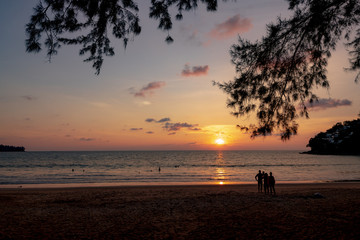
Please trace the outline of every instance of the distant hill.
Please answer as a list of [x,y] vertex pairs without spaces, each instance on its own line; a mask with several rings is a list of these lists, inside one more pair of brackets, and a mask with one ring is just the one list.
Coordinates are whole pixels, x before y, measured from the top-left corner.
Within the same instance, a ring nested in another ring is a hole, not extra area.
[[20,146],[16,146],[2,145],[1,143],[0,148],[0,152],[23,152],[25,151],[25,147]]
[[307,147],[311,147],[311,151],[305,153],[316,154],[323,154],[346,155],[360,155],[360,118],[352,121],[346,121],[342,123],[339,122],[325,132],[318,133],[315,137],[310,139]]

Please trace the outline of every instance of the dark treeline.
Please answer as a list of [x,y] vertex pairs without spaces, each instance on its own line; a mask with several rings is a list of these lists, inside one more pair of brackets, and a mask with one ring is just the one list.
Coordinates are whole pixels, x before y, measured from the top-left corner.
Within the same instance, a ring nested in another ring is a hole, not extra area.
[[1,143],[0,148],[0,152],[23,152],[25,151],[25,147],[21,146],[16,146],[2,145]]
[[318,133],[315,137],[310,139],[307,147],[311,147],[311,151],[307,152],[313,154],[327,154],[356,155],[360,155],[360,150],[359,146],[360,140],[360,118],[350,121],[340,122],[336,124],[325,132]]

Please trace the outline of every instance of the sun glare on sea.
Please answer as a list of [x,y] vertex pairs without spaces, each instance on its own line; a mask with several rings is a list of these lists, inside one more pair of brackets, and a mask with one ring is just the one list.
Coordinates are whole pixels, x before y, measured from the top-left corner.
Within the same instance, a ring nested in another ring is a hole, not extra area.
[[225,141],[223,139],[219,138],[215,140],[215,143],[219,145],[221,145],[225,144]]

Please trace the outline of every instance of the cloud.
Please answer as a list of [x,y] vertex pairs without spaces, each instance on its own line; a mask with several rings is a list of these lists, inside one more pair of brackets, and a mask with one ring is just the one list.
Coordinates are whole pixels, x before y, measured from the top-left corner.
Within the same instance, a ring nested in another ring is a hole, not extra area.
[[348,106],[352,105],[352,102],[350,100],[346,99],[334,99],[330,98],[326,99],[324,98],[320,98],[319,100],[312,103],[307,102],[306,107],[314,111],[319,111],[324,110],[330,108],[334,108],[344,106]]
[[161,123],[170,121],[170,118],[166,117],[167,118],[163,118],[157,121],[157,123]]
[[196,142],[189,142],[188,145],[196,145],[198,143]]
[[151,82],[138,91],[137,91],[133,88],[131,88],[129,89],[130,93],[134,95],[136,97],[144,97],[148,95],[151,95],[155,92],[152,92],[156,89],[159,89],[165,86],[166,84],[165,82],[161,81],[154,81],[156,82]]
[[183,123],[177,122],[179,123],[174,123],[166,122],[164,126],[162,127],[168,131],[178,131],[182,129],[183,128],[187,128],[191,130],[195,129],[193,128],[199,125],[197,124],[193,124]]
[[155,120],[154,118],[148,118],[144,120],[147,122],[153,122],[158,123],[169,122],[171,119],[167,117],[163,118],[159,120]]
[[81,138],[78,140],[87,142],[91,141],[95,141],[97,139],[93,138],[83,138],[85,137]]
[[143,130],[143,128],[130,128],[130,131],[138,131]]
[[209,66],[208,65],[202,66],[193,66],[191,69],[190,66],[186,64],[183,70],[182,71],[181,75],[187,77],[192,76],[196,76],[207,75],[209,68]]
[[177,132],[172,132],[167,135],[175,135],[176,133]]
[[152,131],[147,131],[146,134],[154,134],[154,132]]
[[[135,101],[134,103],[139,106],[141,107],[148,106],[152,104],[150,101]],[[132,88],[128,90],[131,92],[129,93],[134,94],[135,92],[134,88]]]
[[216,25],[215,28],[210,31],[208,35],[212,38],[214,39],[221,40],[230,38],[240,33],[243,33],[249,31],[252,27],[253,26],[250,19],[241,17],[240,14],[238,14],[232,17],[231,17],[224,22]]
[[23,96],[20,97],[26,100],[29,101],[37,100],[37,98],[33,96],[29,95],[25,95]]
[[179,131],[184,128],[186,128],[193,131],[197,131],[201,130],[201,128],[197,128],[198,124],[190,124],[185,122],[183,123],[178,122],[176,123],[172,123],[170,118],[166,117],[159,120],[156,120],[152,118],[149,118],[145,119],[145,121],[150,123],[152,122],[161,124],[163,129],[164,129],[167,131],[172,132],[167,135],[172,135],[176,134],[174,132]]

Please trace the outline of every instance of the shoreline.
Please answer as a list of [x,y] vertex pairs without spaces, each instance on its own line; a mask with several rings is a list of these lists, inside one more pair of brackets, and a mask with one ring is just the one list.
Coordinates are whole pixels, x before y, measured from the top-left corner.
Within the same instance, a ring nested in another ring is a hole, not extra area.
[[[0,190],[3,189],[51,189],[82,188],[105,188],[109,187],[113,188],[120,187],[158,187],[187,186],[230,186],[257,185],[257,182],[234,182],[218,181],[216,182],[138,182],[116,183],[73,183],[51,184],[6,184],[0,185]],[[277,181],[276,185],[290,185],[313,184],[319,184],[342,183],[360,183],[360,180],[328,180],[326,181]]]
[[[198,184],[188,185],[184,184],[174,185],[126,185],[90,186],[78,186],[66,187],[62,186],[54,187],[48,187],[8,188],[4,188],[0,187],[0,201],[2,194],[13,193],[19,194],[29,192],[37,193],[40,192],[58,192],[65,191],[74,194],[78,191],[86,191],[90,192],[103,191],[130,190],[130,191],[134,190],[151,191],[155,189],[161,189],[165,191],[172,191],[180,189],[185,191],[189,190],[193,191],[194,190],[206,191],[210,189],[222,191],[226,192],[234,189],[241,192],[245,190],[248,193],[255,193],[267,196],[271,196],[257,190],[257,184],[247,183],[243,184],[226,184],[222,185],[218,184]],[[360,182],[345,181],[343,182],[326,182],[288,183],[276,183],[275,188],[278,197],[280,193],[286,193],[289,189],[291,192],[299,190],[299,192],[304,191],[318,189],[318,190],[325,189],[360,189]]]
[[328,152],[314,151],[310,151],[312,150],[309,151],[299,152],[299,154],[303,154],[316,155],[321,155],[338,156],[360,156],[360,154],[358,153],[354,153],[338,152]]

